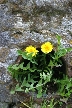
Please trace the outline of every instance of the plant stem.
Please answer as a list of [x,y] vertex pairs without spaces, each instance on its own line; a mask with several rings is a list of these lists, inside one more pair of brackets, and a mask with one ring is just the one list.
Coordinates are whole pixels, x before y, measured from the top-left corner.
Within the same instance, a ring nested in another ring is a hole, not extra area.
[[32,108],[30,107],[26,104],[25,103],[20,101],[23,105],[29,108]]

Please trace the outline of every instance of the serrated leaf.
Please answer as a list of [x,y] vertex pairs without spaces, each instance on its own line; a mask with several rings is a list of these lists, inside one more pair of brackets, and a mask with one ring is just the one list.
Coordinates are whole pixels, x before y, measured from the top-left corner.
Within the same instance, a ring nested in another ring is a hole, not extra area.
[[29,68],[30,72],[34,72],[38,69],[34,69],[30,68],[30,70]]
[[23,69],[24,65],[23,67],[24,63],[23,61],[19,66],[20,69]]
[[29,91],[29,89],[27,87],[25,90],[25,93],[28,93]]
[[31,78],[30,77],[30,72],[28,75],[28,80],[29,82]]
[[42,83],[42,79],[41,79],[36,86],[36,88],[37,90],[41,88]]
[[18,83],[15,88],[16,89],[20,88],[19,87],[19,83]]
[[30,62],[29,62],[26,67],[28,69],[30,69]]
[[21,54],[23,58],[29,60],[29,58],[26,52],[24,52]]
[[23,65],[23,63],[20,68],[24,70],[26,70],[30,69],[30,61],[25,68]]
[[31,87],[30,86],[28,79],[27,81],[25,77],[22,83],[21,87],[25,87],[23,86],[27,87]]
[[38,63],[33,59],[29,60],[34,64],[38,65]]
[[7,66],[9,67],[7,68],[9,73],[13,74],[13,72],[12,65],[9,65],[11,66]]
[[30,85],[27,81],[27,84],[26,82],[24,86],[26,87],[30,87]]
[[57,41],[58,39],[58,44],[60,44],[61,36],[57,35],[56,34]]
[[18,64],[16,64],[12,66],[12,69],[18,70],[19,69]]
[[38,90],[37,88],[38,92],[37,97],[38,98],[42,97],[42,86],[40,86]]
[[54,66],[53,61],[51,59],[48,65],[49,66]]
[[15,90],[11,90],[10,93],[11,94],[15,94]]
[[42,93],[38,93],[37,96],[37,98],[41,98],[42,97]]
[[21,85],[22,88],[26,83],[26,77],[25,77]]
[[42,80],[42,73],[40,73],[40,77]]
[[46,79],[47,75],[43,72],[43,77],[45,81]]
[[30,86],[30,89],[33,89],[33,84],[34,86],[33,82]]
[[19,85],[18,83],[15,88],[15,91],[24,91]]
[[72,51],[72,48],[66,48],[67,52],[68,52]]
[[21,55],[23,51],[21,50],[17,50],[17,54],[20,55]]

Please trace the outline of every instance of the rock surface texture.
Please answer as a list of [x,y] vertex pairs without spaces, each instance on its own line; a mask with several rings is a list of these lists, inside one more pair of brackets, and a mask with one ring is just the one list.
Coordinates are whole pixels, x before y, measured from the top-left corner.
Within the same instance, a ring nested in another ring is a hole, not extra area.
[[[36,45],[37,46],[38,44],[46,41],[50,41],[54,43],[55,44],[57,43],[56,38],[56,34],[57,34],[61,35],[62,39],[62,41],[61,41],[65,48],[66,47],[72,47],[72,0],[0,0],[0,108],[9,108],[11,102],[12,103],[13,103],[13,107],[15,105],[14,103],[15,103],[24,99],[25,97],[22,96],[17,94],[13,95],[10,94],[10,87],[12,83],[12,79],[7,70],[7,68],[10,64],[14,63],[17,58],[16,50],[21,49],[30,44]],[[67,73],[71,78],[72,74],[72,52],[70,53],[69,53],[64,57],[67,64]]]

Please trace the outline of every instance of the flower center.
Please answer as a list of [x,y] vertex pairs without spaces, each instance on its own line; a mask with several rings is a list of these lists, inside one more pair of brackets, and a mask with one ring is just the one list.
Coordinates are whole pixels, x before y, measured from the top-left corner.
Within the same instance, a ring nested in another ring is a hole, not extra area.
[[45,50],[49,50],[49,47],[47,46],[45,46]]

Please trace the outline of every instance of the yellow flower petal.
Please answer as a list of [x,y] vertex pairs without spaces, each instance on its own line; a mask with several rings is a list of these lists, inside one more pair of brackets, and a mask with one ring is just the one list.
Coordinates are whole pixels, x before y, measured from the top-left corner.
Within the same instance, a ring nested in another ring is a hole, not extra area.
[[36,48],[31,45],[27,47],[26,46],[25,52],[26,50],[27,54],[33,53],[32,56],[34,56],[40,51],[36,50]]
[[53,47],[53,45],[49,42],[45,42],[45,43],[41,45],[41,51],[46,54],[52,51]]

